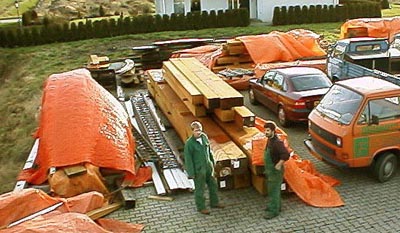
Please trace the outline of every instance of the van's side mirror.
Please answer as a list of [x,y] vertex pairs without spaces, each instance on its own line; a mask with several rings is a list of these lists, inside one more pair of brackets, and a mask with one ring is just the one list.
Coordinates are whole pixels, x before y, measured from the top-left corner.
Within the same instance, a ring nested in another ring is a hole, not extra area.
[[378,116],[374,115],[372,115],[371,120],[371,124],[379,125],[379,120]]

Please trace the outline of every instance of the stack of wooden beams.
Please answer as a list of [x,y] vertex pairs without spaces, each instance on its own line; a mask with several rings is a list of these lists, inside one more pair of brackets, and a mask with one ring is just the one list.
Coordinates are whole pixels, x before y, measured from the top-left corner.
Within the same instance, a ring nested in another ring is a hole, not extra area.
[[[149,78],[147,81],[148,88],[150,93],[157,103],[160,108],[174,127],[177,133],[184,142],[192,133],[189,126],[192,121],[197,120],[203,124],[204,131],[208,134],[216,163],[216,169],[219,187],[222,189],[241,188],[250,186],[251,181],[248,163],[248,155],[251,155],[251,147],[247,149],[245,145],[255,134],[260,133],[254,126],[255,115],[243,105],[243,96],[218,77],[194,58],[177,58],[164,62],[162,70],[148,70]],[[160,80],[159,75],[163,74],[164,80]],[[237,138],[232,138],[231,135]]]
[[228,69],[243,68],[247,69],[254,68],[255,65],[243,43],[240,41],[235,39],[231,39],[226,42],[222,47],[223,50],[222,55],[217,58],[215,64],[212,68],[212,72],[218,72],[222,70]]

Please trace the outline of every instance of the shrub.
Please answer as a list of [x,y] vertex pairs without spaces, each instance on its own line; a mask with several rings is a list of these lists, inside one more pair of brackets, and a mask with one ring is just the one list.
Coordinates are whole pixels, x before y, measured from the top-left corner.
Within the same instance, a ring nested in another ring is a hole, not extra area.
[[99,10],[99,16],[102,17],[106,15],[105,12],[105,11],[102,5],[100,5]]
[[295,7],[294,5],[294,23],[296,24],[300,24],[304,23],[304,17],[303,19],[300,5],[296,5]]
[[390,7],[389,1],[387,0],[382,0],[381,3],[381,8],[384,9],[389,9]]
[[275,25],[282,25],[281,22],[280,7],[276,7],[278,6],[274,7],[273,15],[272,24]]
[[288,7],[285,6],[281,7],[281,22],[282,24],[280,25],[287,25],[288,23],[288,15],[287,8]]
[[309,17],[309,10],[308,6],[304,5],[303,5],[301,9],[301,14],[302,22],[307,24],[311,23],[311,19]]
[[213,28],[218,27],[217,16],[217,15],[215,10],[211,10],[209,16],[209,20],[208,22],[209,28]]
[[294,11],[294,6],[289,6],[287,16],[287,24],[293,24],[295,23],[297,19],[295,18]]

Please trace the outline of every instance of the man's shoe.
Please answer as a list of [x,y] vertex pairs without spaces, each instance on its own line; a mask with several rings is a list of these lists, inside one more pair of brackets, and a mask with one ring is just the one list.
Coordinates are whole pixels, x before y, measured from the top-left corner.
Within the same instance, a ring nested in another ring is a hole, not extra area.
[[210,213],[210,211],[206,209],[202,209],[204,210],[198,211],[202,214],[209,215]]
[[226,207],[225,206],[221,204],[217,204],[217,205],[211,207],[214,208],[218,208],[222,209]]
[[268,213],[264,215],[263,218],[266,219],[270,219],[274,218],[278,216],[278,214],[270,214]]

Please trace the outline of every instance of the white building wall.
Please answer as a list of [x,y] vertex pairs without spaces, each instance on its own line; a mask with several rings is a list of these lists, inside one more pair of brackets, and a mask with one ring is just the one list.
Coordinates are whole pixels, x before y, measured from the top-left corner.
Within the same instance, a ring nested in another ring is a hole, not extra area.
[[[300,3],[298,0],[249,0],[250,10],[250,18],[256,18],[264,22],[272,22],[273,13],[275,6],[292,6],[301,5],[299,6],[308,5],[337,5],[339,0],[304,0]],[[201,9],[210,12],[211,10],[215,10],[228,9],[228,1],[232,0],[201,0]],[[166,14],[171,15],[174,11],[174,0],[155,0],[156,6],[156,12],[159,14]],[[185,13],[190,12],[190,8],[191,0],[185,0]]]
[[201,0],[201,9],[209,12],[212,10],[216,10],[214,11],[220,10],[224,10],[228,8],[228,0]]

